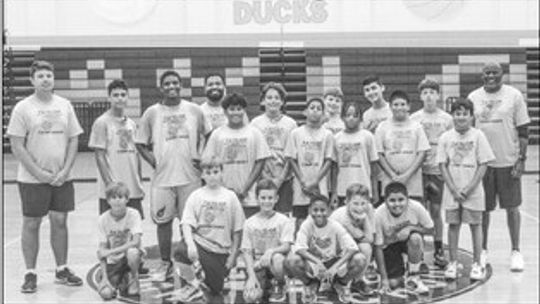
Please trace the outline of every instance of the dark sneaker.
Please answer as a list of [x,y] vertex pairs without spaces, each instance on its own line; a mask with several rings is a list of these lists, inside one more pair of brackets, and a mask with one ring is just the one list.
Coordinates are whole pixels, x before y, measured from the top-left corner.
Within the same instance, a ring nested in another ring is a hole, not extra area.
[[147,275],[149,272],[149,268],[145,267],[143,262],[141,262],[139,266],[139,267],[138,271],[140,275]]
[[445,252],[441,250],[434,252],[434,265],[440,268],[441,269],[445,269],[448,264],[448,262],[445,257],[444,253]]
[[32,293],[36,292],[37,286],[37,275],[33,273],[27,273],[24,277],[24,282],[21,288],[21,292],[24,293]]
[[375,296],[378,289],[379,288],[374,288],[366,283],[364,280],[359,280],[359,281],[352,283],[350,288],[352,293],[359,293],[360,295],[368,297]]
[[56,271],[56,283],[63,284],[69,286],[81,286],[83,283],[82,279],[77,276],[67,267],[66,267],[61,271]]

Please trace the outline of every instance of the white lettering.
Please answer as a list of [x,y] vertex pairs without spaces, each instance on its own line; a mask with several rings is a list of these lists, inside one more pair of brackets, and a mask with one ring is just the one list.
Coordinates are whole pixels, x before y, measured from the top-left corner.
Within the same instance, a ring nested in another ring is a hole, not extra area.
[[290,23],[324,23],[328,17],[328,12],[326,9],[326,0],[246,0],[235,0],[233,3],[234,23],[237,25],[245,25],[254,22],[260,24],[267,24],[273,21],[281,24]]

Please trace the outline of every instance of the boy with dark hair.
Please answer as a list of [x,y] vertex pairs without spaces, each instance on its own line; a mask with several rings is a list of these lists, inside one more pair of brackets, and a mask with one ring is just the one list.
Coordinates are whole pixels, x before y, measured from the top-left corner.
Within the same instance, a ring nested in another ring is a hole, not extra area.
[[[273,209],[278,200],[277,187],[271,180],[263,179],[257,183],[256,192],[258,202],[260,207],[260,211],[247,219],[244,224],[241,249],[246,263],[247,278],[244,290],[244,300],[248,303],[253,303],[261,300],[263,303],[272,302],[281,302],[285,300],[286,296],[284,288],[285,283],[284,262],[294,240],[294,223],[287,217]],[[274,293],[270,294],[271,278],[275,283]],[[258,289],[262,292],[252,292]]]
[[326,89],[323,96],[325,105],[325,117],[323,127],[331,131],[334,135],[343,130],[345,127],[344,123],[340,116],[342,112],[343,98],[343,94],[342,90],[338,87],[332,87],[327,89]]
[[350,282],[361,274],[366,262],[365,256],[358,253],[358,248],[352,237],[348,233],[339,223],[328,219],[330,209],[328,199],[321,195],[315,195],[311,197],[309,210],[310,216],[302,224],[297,234],[294,252],[287,259],[286,266],[289,272],[304,283],[304,292],[302,298],[303,303],[313,303],[317,301],[317,291],[320,283],[327,286],[333,283],[334,288],[341,303],[347,303],[351,302]]
[[385,86],[377,75],[369,75],[362,82],[363,91],[365,98],[373,105],[363,113],[363,124],[364,128],[373,133],[374,133],[378,125],[383,121],[392,117],[392,112],[388,103],[384,98],[383,94],[385,90]]
[[115,297],[116,291],[124,279],[127,279],[127,283],[126,290],[120,290],[130,296],[138,295],[140,290],[139,283],[139,267],[143,253],[141,246],[142,227],[140,213],[135,209],[127,206],[130,195],[130,191],[126,184],[119,182],[111,182],[106,189],[106,199],[110,206],[108,210],[101,214],[98,221],[99,237],[100,238],[99,249],[97,255],[100,262],[100,268],[103,276],[98,289],[100,296],[105,300],[109,300]]
[[441,268],[446,267],[447,263],[442,245],[443,235],[443,224],[441,216],[442,191],[444,186],[444,182],[436,158],[438,141],[442,134],[453,127],[452,120],[452,116],[447,113],[438,107],[437,104],[440,99],[440,87],[438,82],[430,78],[426,78],[419,83],[418,90],[424,107],[411,115],[411,120],[418,122],[422,125],[428,140],[431,148],[427,152],[426,157],[422,166],[424,193],[424,201],[425,207],[429,210],[435,226],[434,233],[434,264]]
[[485,209],[484,201],[485,197],[484,190],[481,181],[487,169],[488,162],[493,161],[495,157],[483,132],[471,126],[474,115],[474,106],[470,100],[458,99],[451,107],[455,129],[444,132],[439,141],[437,158],[445,183],[445,188],[443,196],[443,200],[446,210],[446,221],[449,225],[448,236],[450,248],[450,263],[445,270],[445,277],[456,280],[458,276],[457,257],[457,252],[459,241],[459,232],[461,223],[468,223],[472,234],[473,250],[473,263],[470,273],[470,278],[474,280],[483,280],[485,276],[485,268],[480,262],[482,239],[481,225],[482,221],[482,213]]
[[421,202],[423,194],[421,166],[425,157],[426,152],[430,149],[429,143],[422,126],[417,122],[409,119],[410,102],[408,94],[404,91],[396,90],[390,95],[390,104],[393,114],[391,119],[384,121],[378,126],[375,134],[377,149],[379,153],[379,163],[384,172],[382,185],[384,187],[392,181],[402,183],[406,185],[410,196]]
[[39,248],[40,228],[43,216],[48,215],[51,228],[51,243],[57,267],[55,272],[56,282],[70,286],[79,286],[83,284],[82,280],[67,267],[68,241],[67,213],[74,210],[74,189],[70,174],[77,152],[79,135],[83,132],[70,101],[54,94],[54,68],[51,63],[44,61],[35,61],[30,67],[30,80],[34,88],[34,93],[17,103],[13,109],[7,129],[7,134],[10,138],[12,153],[19,161],[17,180],[21,201],[23,217],[21,241],[26,270],[21,292],[26,293],[34,293],[37,289],[36,265]]
[[402,254],[406,254],[408,258],[408,273],[404,283],[407,288],[419,293],[425,293],[429,291],[419,278],[419,274],[428,272],[430,268],[422,261],[424,252],[423,235],[432,233],[434,225],[427,210],[417,201],[409,199],[406,186],[399,182],[392,182],[386,186],[384,194],[385,203],[377,208],[375,212],[375,227],[376,231],[375,244],[375,256],[382,282],[383,289],[387,291],[402,284],[406,270]]
[[293,216],[300,219],[306,218],[308,214],[309,196],[315,193],[319,193],[328,196],[328,187],[327,176],[332,164],[335,160],[334,139],[331,132],[321,126],[323,118],[325,105],[321,98],[312,98],[307,103],[304,113],[306,117],[306,124],[295,129],[291,133],[285,151],[285,156],[290,159],[292,169],[296,177],[293,186],[294,199],[293,200]]
[[203,155],[206,158],[215,158],[223,161],[223,172],[224,186],[234,191],[241,202],[247,217],[250,216],[258,211],[254,188],[255,183],[259,178],[264,167],[265,160],[271,156],[268,146],[261,132],[256,128],[245,124],[243,119],[247,105],[246,99],[240,94],[232,93],[223,100],[222,106],[228,119],[228,124],[221,127],[213,131],[209,139]]

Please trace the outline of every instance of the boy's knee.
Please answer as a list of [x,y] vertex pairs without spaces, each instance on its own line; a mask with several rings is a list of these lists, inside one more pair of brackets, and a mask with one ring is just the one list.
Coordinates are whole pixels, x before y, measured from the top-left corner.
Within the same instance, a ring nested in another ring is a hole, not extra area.
[[23,229],[30,230],[37,230],[40,228],[41,222],[41,218],[37,217],[25,217],[23,221]]
[[139,249],[137,248],[128,248],[126,252],[126,257],[128,261],[128,263],[132,263],[139,262],[141,254]]
[[370,259],[371,258],[372,250],[372,245],[368,243],[360,243],[359,242],[358,247],[361,253],[365,256]]
[[423,238],[421,234],[417,233],[411,233],[409,237],[408,244],[409,246],[418,247],[422,246],[423,244]]
[[285,256],[283,254],[279,253],[275,253],[272,257],[272,266],[277,267],[283,266],[285,260]]
[[295,270],[303,267],[304,263],[302,259],[299,255],[295,254],[291,254],[287,257],[286,262],[286,268],[288,268],[290,270]]

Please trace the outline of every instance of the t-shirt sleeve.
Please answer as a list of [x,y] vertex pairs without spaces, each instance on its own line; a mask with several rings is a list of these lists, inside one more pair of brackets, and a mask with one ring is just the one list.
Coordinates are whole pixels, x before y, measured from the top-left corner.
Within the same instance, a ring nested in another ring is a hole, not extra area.
[[351,235],[348,232],[341,224],[337,223],[336,222],[334,226],[338,237],[339,245],[340,248],[350,250],[358,250],[358,247]]
[[250,234],[251,236],[251,229],[250,229],[247,221],[244,223],[242,235],[241,249],[244,250],[251,250],[253,247],[251,241]]
[[437,147],[436,161],[438,164],[442,163],[446,164],[448,162],[448,158],[446,152],[447,141],[447,137],[446,133],[443,133],[439,140]]
[[253,126],[252,130],[255,142],[256,152],[256,160],[260,160],[268,158],[271,156],[270,149],[261,131]]
[[295,221],[291,219],[287,218],[286,217],[283,221],[282,229],[280,239],[281,243],[293,243],[294,241],[294,235]]
[[141,118],[139,123],[139,127],[137,129],[135,140],[136,143],[148,145],[152,142],[152,132],[151,119],[153,108],[149,108],[144,112],[142,117]]
[[478,132],[478,144],[477,159],[479,164],[484,164],[489,162],[495,160],[495,157],[492,149],[483,132],[479,131],[481,132]]
[[77,136],[83,133],[83,130],[76,116],[73,106],[69,102],[68,107],[68,130],[70,130],[69,137],[72,137]]
[[297,155],[298,148],[296,145],[296,139],[295,141],[296,136],[296,132],[293,130],[288,137],[284,153],[285,157],[291,158],[296,160],[298,158]]
[[379,160],[379,156],[377,150],[377,149],[375,141],[375,137],[371,133],[367,132],[367,136],[368,150],[368,154],[370,162],[376,161]]
[[94,123],[92,127],[88,144],[89,147],[92,148],[106,149],[107,147],[107,126],[105,122],[101,119],[98,118]]
[[231,192],[230,198],[231,197],[233,219],[232,223],[232,227],[231,227],[233,232],[237,232],[242,230],[245,222],[245,215],[241,206],[240,202],[235,194]]
[[195,212],[195,208],[198,203],[198,192],[194,192],[189,195],[189,196],[186,201],[181,220],[181,224],[186,224],[192,226],[193,228],[197,228],[198,224]]
[[419,224],[423,227],[429,229],[435,226],[427,210],[419,203],[417,203],[415,208],[418,218]]
[[141,234],[143,233],[142,226],[142,221],[140,213],[136,210],[135,209],[131,209],[132,219],[131,227],[131,231],[133,235],[137,234]]
[[519,90],[517,93],[516,91],[516,96],[515,100],[516,104],[514,115],[514,119],[516,124],[516,126],[520,126],[526,124],[530,122],[530,118],[528,114],[527,107],[526,103],[523,97],[523,95]]
[[427,151],[431,149],[431,147],[428,140],[424,129],[422,126],[423,125],[418,124],[418,129],[417,127],[416,131],[418,138],[418,144],[417,151]]
[[309,248],[308,239],[308,235],[309,225],[307,221],[310,219],[306,219],[302,225],[301,225],[296,237],[295,248],[297,250],[303,249],[307,249]]
[[327,135],[326,135],[324,147],[325,147],[324,156],[324,160],[329,159],[333,161],[336,161],[336,155],[335,142],[334,137],[330,131],[329,130]]
[[18,104],[13,108],[7,130],[7,134],[11,136],[22,137],[26,137],[29,130],[29,127],[26,122],[21,104]]
[[107,243],[108,241],[105,226],[104,220],[104,216],[100,216],[98,220],[98,235],[99,243]]
[[376,149],[378,153],[384,153],[384,142],[383,144],[384,139],[384,135],[385,131],[382,129],[387,125],[383,122],[377,126],[377,127],[375,131],[375,139]]

